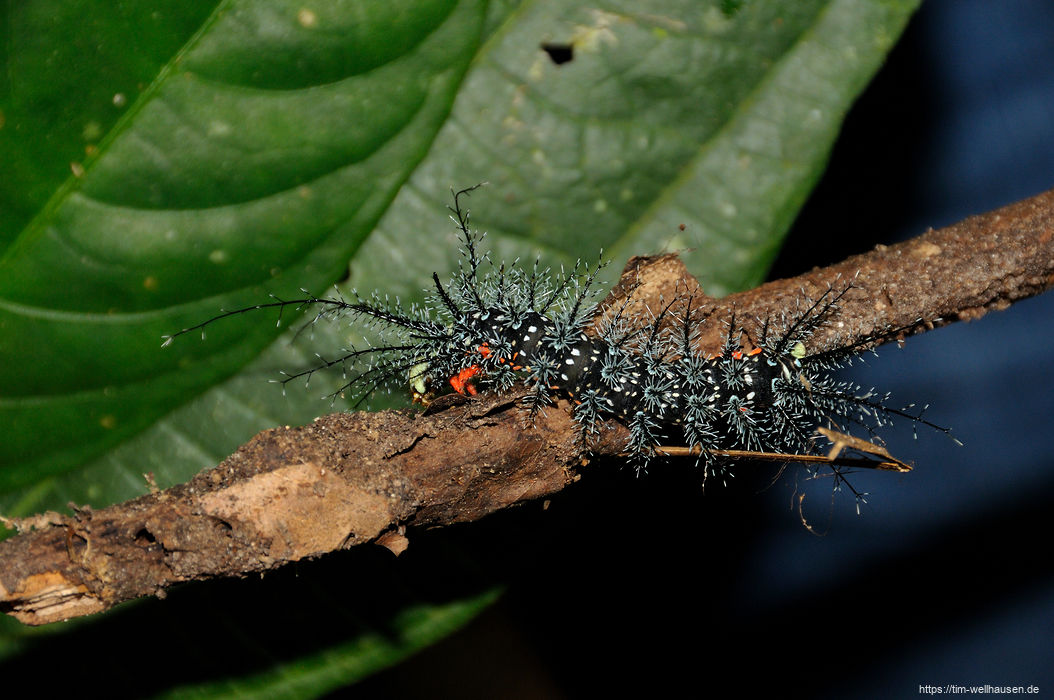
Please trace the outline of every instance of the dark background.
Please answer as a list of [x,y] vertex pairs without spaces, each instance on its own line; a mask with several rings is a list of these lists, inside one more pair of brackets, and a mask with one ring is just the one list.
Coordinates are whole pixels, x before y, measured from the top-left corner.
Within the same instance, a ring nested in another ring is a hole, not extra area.
[[[965,447],[925,430],[914,441],[910,425],[886,435],[892,453],[917,465],[909,475],[861,474],[852,483],[871,494],[859,517],[849,493],[831,500],[829,482],[807,483],[794,472],[769,486],[773,472],[739,475],[735,487],[700,490],[698,475],[688,464],[654,468],[644,478],[600,464],[546,510],[530,507],[469,527],[417,540],[404,557],[425,559],[452,543],[486,565],[504,571],[511,583],[502,603],[446,642],[352,689],[355,696],[564,697],[762,692],[827,697],[917,697],[920,685],[1038,685],[1045,694],[1054,688],[1054,571],[1050,494],[1054,492],[1054,348],[1054,294],[908,340],[902,350],[889,345],[846,376],[894,393],[894,401],[931,403],[927,418],[953,428]],[[772,277],[788,276],[1054,188],[1054,4],[1048,1],[928,0],[848,120],[825,176],[793,230]],[[803,515],[822,536],[811,534],[791,507],[796,491],[806,493]]]

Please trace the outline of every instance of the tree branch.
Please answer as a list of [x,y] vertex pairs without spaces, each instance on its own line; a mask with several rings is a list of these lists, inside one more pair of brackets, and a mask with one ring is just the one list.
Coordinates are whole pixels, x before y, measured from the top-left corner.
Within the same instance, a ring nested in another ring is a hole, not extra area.
[[[626,429],[610,421],[587,452],[565,405],[553,406],[530,422],[518,403],[519,393],[468,400],[457,395],[439,398],[422,414],[395,411],[328,415],[307,426],[263,431],[217,467],[184,484],[97,511],[82,507],[69,516],[51,512],[12,522],[24,532],[0,544],[0,610],[34,626],[94,613],[135,597],[163,594],[174,583],[269,570],[293,561],[372,542],[398,553],[406,547],[406,527],[434,527],[475,520],[511,505],[555,493],[578,478],[578,471],[593,455],[618,455],[626,441]],[[840,302],[837,322],[824,325],[810,340],[811,352],[847,346],[876,336],[905,335],[962,319],[969,320],[1049,288],[1054,280],[1054,190],[894,246],[881,247],[838,264],[718,300],[704,296],[675,255],[632,259],[601,310],[624,304],[646,304],[651,308],[694,293],[703,350],[717,350],[733,309],[749,338],[756,338],[760,320],[793,315],[804,298],[816,299],[829,288],[853,280],[854,286]]]

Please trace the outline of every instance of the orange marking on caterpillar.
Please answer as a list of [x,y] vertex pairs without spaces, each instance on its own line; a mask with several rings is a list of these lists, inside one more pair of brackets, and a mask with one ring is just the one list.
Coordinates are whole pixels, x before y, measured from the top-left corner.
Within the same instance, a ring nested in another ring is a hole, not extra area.
[[477,390],[471,382],[472,378],[481,373],[481,369],[477,364],[463,369],[456,375],[450,378],[449,382],[452,388],[459,394],[473,396],[477,395]]

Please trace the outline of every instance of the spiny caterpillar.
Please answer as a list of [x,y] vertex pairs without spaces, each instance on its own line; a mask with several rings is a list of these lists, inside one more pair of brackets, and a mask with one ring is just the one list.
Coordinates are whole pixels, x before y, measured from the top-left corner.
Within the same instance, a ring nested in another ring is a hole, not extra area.
[[[408,388],[421,400],[447,387],[461,394],[476,395],[479,386],[503,393],[521,381],[529,392],[525,401],[532,412],[566,397],[587,443],[607,418],[619,421],[630,430],[625,451],[639,469],[646,467],[662,444],[686,445],[704,467],[704,478],[725,471],[720,451],[735,450],[784,455],[818,455],[816,428],[854,422],[872,432],[896,416],[949,432],[923,419],[920,412],[886,406],[887,397],[861,391],[859,386],[831,378],[831,372],[863,345],[809,354],[805,341],[830,318],[852,284],[829,289],[775,329],[765,322],[755,348],[744,350],[734,318],[729,321],[721,353],[705,357],[694,348],[699,336],[690,294],[645,317],[626,304],[598,315],[593,284],[601,267],[577,263],[572,270],[551,277],[548,270],[494,264],[478,249],[484,235],[470,229],[469,216],[459,201],[479,185],[454,193],[453,218],[462,244],[459,269],[445,285],[436,273],[426,301],[406,307],[375,292],[367,298],[317,297],[278,301],[228,312],[167,337],[164,342],[225,317],[256,309],[292,307],[317,309],[313,320],[347,318],[376,330],[378,343],[344,349],[340,356],[310,369],[285,376],[283,383],[339,366],[350,379],[336,392],[363,400],[379,389]],[[833,465],[836,487],[845,480]]]

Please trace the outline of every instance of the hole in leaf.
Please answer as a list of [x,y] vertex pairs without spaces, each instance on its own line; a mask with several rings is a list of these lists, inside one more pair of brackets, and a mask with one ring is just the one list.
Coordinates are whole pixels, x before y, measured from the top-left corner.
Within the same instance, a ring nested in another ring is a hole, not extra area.
[[554,64],[559,65],[570,62],[574,56],[574,48],[572,44],[568,43],[554,43],[546,42],[541,44],[540,48],[545,51]]

